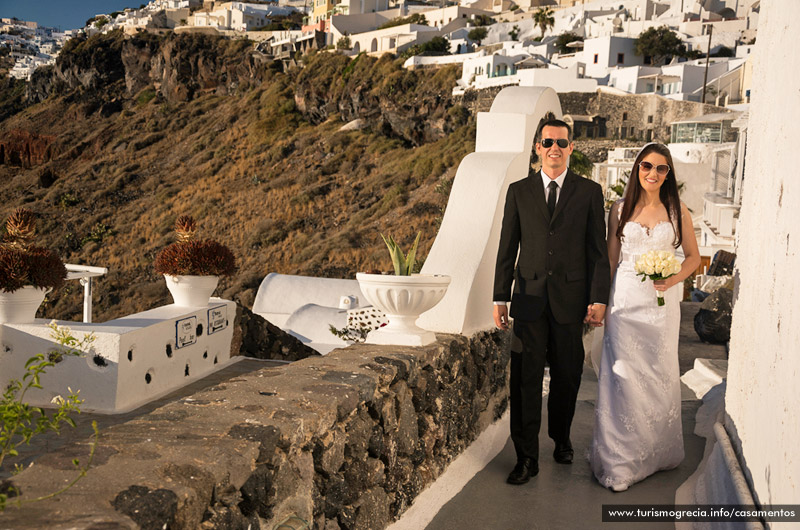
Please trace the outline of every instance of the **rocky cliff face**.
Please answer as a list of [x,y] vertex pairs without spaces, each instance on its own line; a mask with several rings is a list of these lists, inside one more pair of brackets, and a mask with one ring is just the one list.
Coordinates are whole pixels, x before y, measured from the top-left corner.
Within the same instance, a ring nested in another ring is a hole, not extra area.
[[[150,86],[169,103],[185,102],[200,94],[210,92],[229,94],[260,82],[267,65],[263,56],[254,50],[248,41],[233,41],[218,37],[171,34],[165,37],[144,33],[127,38],[117,31],[106,35],[96,35],[88,39],[70,41],[54,66],[37,70],[27,90],[28,103],[37,103],[52,95],[75,95],[79,93],[81,97],[106,100],[123,95],[119,83],[124,82],[124,96],[131,98]],[[93,106],[94,111],[103,103]]]
[[41,164],[49,160],[52,154],[51,145],[55,138],[51,135],[39,135],[25,130],[15,129],[4,133],[0,139],[0,164],[30,168]]
[[397,69],[393,58],[387,55],[372,65],[370,58],[359,56],[352,60],[341,55],[330,57],[313,57],[298,75],[295,93],[295,101],[298,108],[311,123],[321,123],[333,115],[340,115],[343,121],[362,119],[388,134],[402,139],[412,145],[417,146],[440,139],[467,121],[467,115],[459,106],[452,111],[455,103],[449,92],[458,74],[456,67],[443,68],[432,75],[419,76],[416,72]]
[[189,101],[196,95],[211,92],[223,94],[230,94],[257,84],[262,81],[267,61],[262,54],[254,51],[248,42],[189,35],[172,35],[162,41],[152,38],[137,38],[126,41],[121,52],[121,59],[125,69],[125,81],[128,96],[133,96],[150,85],[169,102],[174,103]]

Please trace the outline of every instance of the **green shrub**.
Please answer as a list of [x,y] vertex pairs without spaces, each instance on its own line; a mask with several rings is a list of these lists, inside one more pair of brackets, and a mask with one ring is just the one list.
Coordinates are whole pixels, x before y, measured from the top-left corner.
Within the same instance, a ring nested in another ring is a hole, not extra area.
[[147,88],[147,89],[142,90],[139,94],[136,99],[137,105],[141,106],[145,105],[151,101],[157,95],[154,89]]
[[[52,329],[51,336],[59,346],[46,355],[41,353],[30,358],[25,365],[26,371],[21,380],[14,379],[9,382],[0,399],[0,471],[6,457],[18,456],[17,447],[21,444],[28,444],[37,435],[50,431],[58,433],[64,423],[75,428],[76,424],[70,413],[80,413],[80,404],[84,401],[78,398],[79,390],[70,392],[67,397],[57,396],[52,402],[59,407],[49,416],[41,407],[34,407],[25,402],[25,394],[32,388],[41,388],[40,379],[48,369],[54,367],[66,356],[80,356],[84,351],[88,351],[95,338],[93,334],[86,335],[80,340],[74,337],[68,328],[58,326],[53,322],[48,326]],[[7,490],[0,492],[0,512],[4,511],[8,504],[16,506],[51,498],[67,490],[85,476],[92,462],[99,434],[96,422],[93,421],[94,439],[91,444],[88,462],[82,466],[77,458],[72,461],[73,465],[78,472],[77,477],[60,489],[47,495],[32,499],[22,498],[22,492],[15,487],[10,482],[5,484]],[[21,472],[22,468],[17,464],[13,474]]]

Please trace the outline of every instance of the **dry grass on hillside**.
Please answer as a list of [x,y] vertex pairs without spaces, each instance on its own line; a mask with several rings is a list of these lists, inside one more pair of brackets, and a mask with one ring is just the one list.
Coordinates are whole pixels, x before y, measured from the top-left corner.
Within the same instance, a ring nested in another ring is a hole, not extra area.
[[[423,231],[420,254],[424,256],[432,244],[448,187],[459,161],[474,148],[474,123],[469,122],[442,139],[415,148],[372,129],[338,133],[343,121],[335,114],[316,126],[306,122],[294,107],[291,77],[276,72],[258,87],[238,96],[205,95],[182,105],[168,105],[146,89],[120,112],[105,119],[97,113],[86,115],[82,104],[55,98],[21,112],[0,125],[2,131],[17,128],[57,136],[54,159],[43,166],[25,169],[0,165],[0,188],[5,199],[0,211],[4,218],[15,207],[24,204],[39,215],[39,244],[56,249],[66,262],[109,267],[110,273],[96,283],[95,319],[101,321],[170,302],[163,279],[156,275],[151,264],[158,250],[173,240],[172,226],[178,214],[191,214],[198,220],[198,237],[218,239],[231,247],[239,262],[239,270],[232,278],[223,280],[217,293],[251,306],[258,284],[270,272],[352,278],[357,270],[390,269],[390,261],[378,233],[391,233],[402,245],[409,245],[418,231]],[[49,317],[80,319],[82,293],[78,282],[69,282],[66,288],[51,294],[43,312]],[[46,169],[58,177],[52,187],[42,187],[38,177]]]

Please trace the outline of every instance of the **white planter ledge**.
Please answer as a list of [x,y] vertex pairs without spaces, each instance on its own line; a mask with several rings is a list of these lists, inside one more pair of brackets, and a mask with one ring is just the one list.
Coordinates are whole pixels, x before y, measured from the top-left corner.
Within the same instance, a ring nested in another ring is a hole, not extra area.
[[423,275],[401,276],[359,273],[356,276],[363,294],[370,303],[385,313],[390,324],[369,333],[366,343],[377,344],[417,346],[427,345],[435,341],[434,333],[418,327],[416,322],[420,315],[434,307],[444,296],[451,279],[445,275]]

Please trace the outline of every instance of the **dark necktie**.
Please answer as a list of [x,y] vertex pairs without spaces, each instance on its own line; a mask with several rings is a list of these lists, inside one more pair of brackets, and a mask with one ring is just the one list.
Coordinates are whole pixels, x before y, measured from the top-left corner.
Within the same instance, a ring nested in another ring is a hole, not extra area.
[[547,205],[551,219],[555,209],[556,204],[556,200],[558,185],[556,181],[551,181],[548,186],[548,192]]

